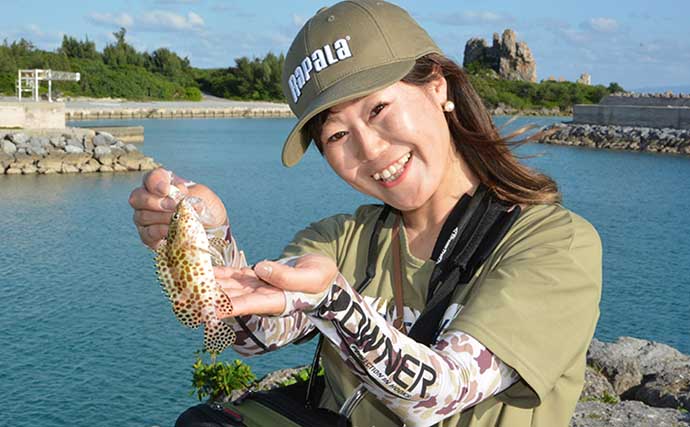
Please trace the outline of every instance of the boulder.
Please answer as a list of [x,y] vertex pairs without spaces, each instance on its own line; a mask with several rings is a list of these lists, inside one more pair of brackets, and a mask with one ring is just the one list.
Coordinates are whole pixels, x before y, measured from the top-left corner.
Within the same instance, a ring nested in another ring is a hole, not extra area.
[[80,147],[73,145],[68,144],[65,148],[65,152],[70,153],[83,153],[84,151],[85,150],[81,147]]
[[61,173],[77,173],[79,172],[79,168],[72,164],[66,163],[64,163],[62,164]]
[[115,163],[112,168],[114,172],[126,172],[130,170],[126,167],[118,163]]
[[0,143],[1,151],[5,153],[5,154],[12,155],[16,153],[17,149],[16,145],[12,142],[8,140],[2,140]]
[[101,165],[98,161],[94,159],[90,159],[84,164],[79,168],[81,173],[90,173],[99,171],[99,169]]
[[108,146],[114,144],[116,140],[115,139],[112,135],[106,132],[98,132],[94,138],[93,139],[93,144],[96,146]]
[[24,144],[28,142],[30,138],[29,136],[23,133],[19,132],[20,133],[15,133],[10,135],[10,140],[16,144]]
[[137,147],[133,144],[127,144],[122,148],[128,153],[136,152],[138,151]]
[[66,141],[64,136],[60,135],[55,135],[57,136],[52,136],[50,139],[50,143],[53,147],[58,148],[64,148],[66,145]]
[[22,169],[22,174],[28,175],[29,174],[36,174],[38,171],[37,167],[35,165],[31,164],[32,165],[28,165],[23,168]]
[[147,157],[146,157],[141,161],[140,166],[140,170],[142,171],[146,171],[155,169],[160,166],[159,164],[155,162],[153,158]]
[[590,346],[587,356],[588,363],[600,368],[613,385],[616,391],[622,398],[639,400],[651,405],[676,408],[682,407],[690,411],[690,357],[667,345],[655,342],[628,337],[621,337],[614,343],[604,343],[595,339]]
[[597,401],[578,402],[569,427],[672,427],[688,425],[690,418],[688,414],[678,410],[667,408],[656,408],[650,407],[641,402],[633,401],[625,401],[615,404],[609,404]]
[[82,138],[75,137],[71,137],[66,140],[66,145],[69,146],[73,146],[81,148],[83,152],[84,145],[81,139]]
[[585,382],[583,390],[579,399],[584,401],[588,400],[609,401],[614,400],[619,401],[618,396],[616,392],[606,376],[597,370],[589,366],[587,366],[585,373]]
[[67,153],[64,158],[63,163],[73,166],[78,169],[92,158],[90,154],[84,153]]
[[101,165],[98,170],[100,172],[113,172],[113,166]]
[[20,175],[22,172],[22,170],[18,168],[14,167],[11,167],[7,169],[5,173],[8,175]]
[[14,163],[10,166],[14,168],[21,169],[20,170],[29,165],[33,165],[35,160],[34,157],[27,154],[17,153],[14,157]]
[[4,153],[6,152],[0,151],[0,173],[5,171],[14,161],[14,156]]
[[60,171],[62,168],[62,166],[64,155],[52,155],[52,154],[45,157],[37,162],[37,166],[40,172],[45,173],[50,170],[55,171]]

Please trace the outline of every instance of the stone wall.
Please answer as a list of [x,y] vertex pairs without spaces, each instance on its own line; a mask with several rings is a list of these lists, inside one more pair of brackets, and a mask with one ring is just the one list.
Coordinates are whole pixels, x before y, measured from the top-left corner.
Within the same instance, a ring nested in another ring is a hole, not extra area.
[[548,144],[576,146],[607,149],[690,155],[690,130],[680,129],[624,126],[563,123],[557,123],[545,130],[545,136],[537,140],[537,142]]
[[75,128],[69,128],[57,131],[32,133],[20,131],[11,132],[6,134],[0,133],[0,174],[41,174],[138,171],[154,169],[159,166],[152,158],[147,157],[132,144],[126,144],[105,132],[97,133],[92,130]]
[[664,128],[690,129],[690,107],[682,107],[653,106],[631,105],[603,105],[575,105],[573,109],[573,122],[577,124],[617,125],[622,126],[634,126]]
[[155,119],[200,118],[277,118],[281,117],[288,118],[294,116],[289,107],[262,108],[254,107],[206,108],[196,108],[192,107],[182,108],[128,108],[106,109],[99,110],[95,109],[69,109],[65,112],[67,121],[88,120],[121,119],[150,118]]
[[619,93],[605,96],[599,103],[599,105],[616,105],[639,106],[649,106],[664,107],[668,106],[683,107],[690,107],[690,94],[685,95],[649,94],[623,93]]

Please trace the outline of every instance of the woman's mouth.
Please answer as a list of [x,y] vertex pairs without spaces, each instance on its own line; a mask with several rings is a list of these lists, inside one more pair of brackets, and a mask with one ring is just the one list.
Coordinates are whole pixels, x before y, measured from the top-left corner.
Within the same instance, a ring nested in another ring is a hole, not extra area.
[[394,184],[403,174],[406,170],[406,166],[411,158],[411,153],[409,152],[398,160],[384,169],[376,173],[372,176],[375,180],[381,182],[385,186],[390,186]]

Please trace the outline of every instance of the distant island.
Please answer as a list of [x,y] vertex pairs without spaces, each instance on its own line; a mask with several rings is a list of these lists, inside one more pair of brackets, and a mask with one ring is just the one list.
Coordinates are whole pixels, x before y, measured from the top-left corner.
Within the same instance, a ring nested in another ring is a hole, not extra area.
[[[280,81],[284,58],[283,54],[268,53],[262,58],[236,57],[234,65],[226,68],[204,69],[192,67],[188,58],[184,58],[167,48],[160,48],[150,52],[140,52],[127,42],[125,27],[114,33],[115,41],[99,52],[92,40],[81,40],[65,35],[60,46],[54,52],[36,48],[30,41],[23,39],[0,45],[0,93],[9,96],[14,95],[18,69],[41,68],[81,73],[80,82],[56,82],[53,89],[63,98],[81,97],[98,98],[119,98],[136,101],[201,101],[203,93],[232,100],[285,102]],[[488,63],[476,60],[464,65],[472,82],[487,107],[495,114],[518,114],[571,115],[573,104],[596,104],[606,95],[623,90],[616,82],[608,86],[583,84],[565,81],[545,80],[540,83],[530,81],[509,79],[494,71]],[[518,53],[524,49],[520,43]]]

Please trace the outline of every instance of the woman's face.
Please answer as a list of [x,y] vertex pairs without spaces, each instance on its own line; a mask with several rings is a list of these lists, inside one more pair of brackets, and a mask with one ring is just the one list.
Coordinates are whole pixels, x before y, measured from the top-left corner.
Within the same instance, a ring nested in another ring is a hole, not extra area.
[[447,87],[445,79],[441,77],[424,86],[417,86],[400,82],[367,96],[332,107],[322,129],[321,138],[324,156],[336,173],[350,185],[361,192],[374,197],[402,211],[410,211],[420,208],[434,198],[452,197],[454,173],[458,155],[454,149],[442,106],[447,99]]

